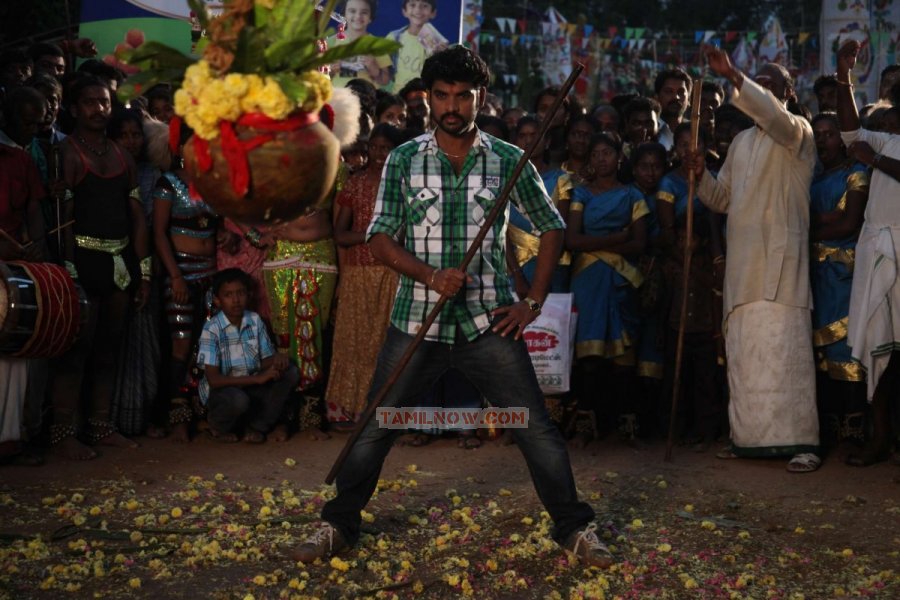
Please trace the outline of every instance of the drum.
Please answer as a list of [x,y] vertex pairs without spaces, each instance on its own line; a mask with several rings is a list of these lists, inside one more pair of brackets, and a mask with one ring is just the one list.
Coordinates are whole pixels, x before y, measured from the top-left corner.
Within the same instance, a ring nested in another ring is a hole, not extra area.
[[0,262],[0,355],[27,358],[46,358],[59,356],[69,350],[76,341],[88,318],[88,301],[85,294],[69,275],[66,269],[53,263],[16,262]]

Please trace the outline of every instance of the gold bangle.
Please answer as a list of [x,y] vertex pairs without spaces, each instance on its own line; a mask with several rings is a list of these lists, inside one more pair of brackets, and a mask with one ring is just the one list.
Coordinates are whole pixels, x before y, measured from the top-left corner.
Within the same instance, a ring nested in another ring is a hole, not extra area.
[[434,268],[431,274],[431,276],[428,283],[428,287],[433,289],[434,282],[438,269]]

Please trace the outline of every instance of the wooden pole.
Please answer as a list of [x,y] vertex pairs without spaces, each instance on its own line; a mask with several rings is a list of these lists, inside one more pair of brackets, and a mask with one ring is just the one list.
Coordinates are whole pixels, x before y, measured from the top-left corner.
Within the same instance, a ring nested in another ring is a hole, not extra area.
[[[692,168],[688,175],[688,190],[683,264],[681,306],[679,325],[677,340],[674,378],[669,428],[665,454],[665,460],[671,463],[675,434],[678,402],[680,391],[684,338],[687,316],[688,292],[692,254],[693,226],[693,206],[696,189],[696,174]],[[693,79],[691,110],[691,140],[690,149],[692,156],[696,151],[698,146],[702,78]]]
[[[505,207],[509,197],[522,171],[536,150],[540,146],[553,118],[562,105],[564,100],[584,69],[583,65],[576,63],[571,74],[563,85],[560,92],[541,125],[540,130],[536,138],[520,158],[511,176],[506,182],[495,205],[489,213],[458,268],[464,273],[475,254],[479,251],[488,232]],[[326,484],[333,483],[348,455],[368,423],[404,370],[448,299],[442,295],[420,327],[417,334],[402,356],[384,385],[369,404],[325,479]]]

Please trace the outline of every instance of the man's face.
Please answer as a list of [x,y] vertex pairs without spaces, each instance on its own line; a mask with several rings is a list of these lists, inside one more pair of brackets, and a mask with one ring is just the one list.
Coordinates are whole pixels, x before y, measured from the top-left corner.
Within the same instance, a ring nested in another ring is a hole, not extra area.
[[411,26],[420,28],[436,17],[436,11],[430,3],[420,0],[408,0],[404,5],[402,11],[403,16],[409,20]]
[[51,129],[56,120],[60,105],[61,98],[57,92],[48,90],[43,92],[47,102],[47,104],[42,130],[46,131]]
[[834,113],[837,109],[837,88],[833,85],[826,85],[816,94],[819,113],[829,111]]
[[36,60],[34,64],[35,72],[44,72],[57,78],[61,77],[65,72],[65,60],[62,56],[44,55]]
[[687,105],[688,90],[686,82],[676,77],[665,80],[657,96],[657,99],[662,108],[662,113],[664,117],[680,118],[685,112]]
[[[543,122],[557,98],[553,95],[545,94],[538,99],[537,105],[536,116],[539,121]],[[551,127],[559,126],[564,124],[566,116],[565,110],[562,107],[554,116],[550,126]]]
[[634,145],[649,141],[655,140],[657,135],[657,129],[656,114],[652,111],[638,111],[631,114],[626,123],[626,134],[629,141]]
[[379,118],[379,123],[386,123],[398,128],[402,129],[406,127],[407,119],[407,111],[405,105],[391,105],[384,110]]
[[7,134],[18,144],[23,147],[27,147],[43,125],[45,109],[43,106],[38,106],[30,104],[25,104],[20,107],[17,121],[15,120],[12,127],[8,128]]
[[93,86],[83,90],[78,100],[72,107],[72,114],[76,119],[78,126],[95,131],[105,130],[111,111],[111,101],[109,89],[99,86]]
[[430,91],[432,117],[440,130],[449,135],[456,137],[462,136],[472,130],[477,113],[484,101],[485,95],[485,89],[475,87],[472,83],[458,82],[453,83],[437,80]]
[[700,116],[701,124],[709,130],[712,128],[715,118],[715,111],[722,105],[723,97],[719,94],[717,90],[708,89],[701,91],[701,99]]
[[406,107],[408,120],[418,120],[423,128],[427,128],[430,114],[430,108],[428,99],[428,95],[426,91],[416,91],[407,93],[405,98],[407,109]]
[[760,68],[755,75],[754,80],[757,84],[771,92],[780,102],[786,102],[788,98],[788,90],[784,74],[778,68],[771,64],[767,64]]
[[17,86],[23,85],[31,77],[32,71],[32,67],[30,63],[26,62],[19,62],[8,64],[4,71],[0,77],[0,82],[8,82],[10,85]]

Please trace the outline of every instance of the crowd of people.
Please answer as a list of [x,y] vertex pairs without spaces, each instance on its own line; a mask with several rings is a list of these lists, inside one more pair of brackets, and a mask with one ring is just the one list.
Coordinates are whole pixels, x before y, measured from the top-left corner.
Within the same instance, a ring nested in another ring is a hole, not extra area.
[[[588,109],[569,96],[555,115],[547,114],[561,90],[549,86],[526,106],[504,107],[488,92],[474,121],[485,139],[529,149],[547,118],[553,120],[531,162],[566,229],[547,287],[549,292],[572,293],[578,314],[572,391],[546,400],[558,429],[578,448],[616,431],[631,443],[666,434],[679,326],[684,328],[682,398],[675,420],[679,441],[701,452],[730,439],[718,457],[787,456],[791,472],[814,471],[828,450],[847,440],[859,445],[847,461],[862,466],[889,459],[898,390],[900,323],[896,260],[900,159],[900,65],[884,69],[880,100],[857,114],[849,72],[855,56],[850,45],[841,53],[838,73],[816,81],[816,114],[797,102],[789,72],[772,63],[746,78],[719,51],[708,52],[714,77],[702,82],[698,150],[686,117],[694,81],[678,67],[657,74],[654,98],[627,94]],[[255,227],[218,216],[208,204],[192,197],[180,150],[191,132],[174,117],[172,87],[160,84],[125,106],[114,95],[126,76],[113,67],[90,58],[74,69],[60,46],[42,43],[0,55],[3,108],[0,135],[0,263],[53,263],[64,267],[83,299],[81,328],[72,347],[60,356],[17,358],[9,340],[16,325],[0,305],[0,453],[7,464],[40,464],[47,445],[72,459],[92,459],[98,446],[134,446],[133,436],[169,437],[185,443],[200,430],[219,442],[284,440],[300,429],[321,436],[352,429],[367,404],[379,355],[397,327],[409,332],[429,302],[415,283],[375,256],[368,241],[379,231],[401,240],[404,225],[385,216],[391,210],[423,229],[447,219],[438,208],[457,183],[432,172],[400,172],[389,157],[427,151],[421,136],[432,130],[433,87],[417,76],[392,93],[378,88],[388,64],[370,63],[378,76],[346,80],[361,104],[360,137],[342,150],[342,167],[329,207],[271,227]],[[537,312],[545,298],[533,298],[549,216],[530,213],[529,199],[516,197],[499,223],[507,238],[503,270],[486,260],[459,283],[439,269],[425,274],[424,289],[447,290],[493,282],[500,299],[531,299]],[[409,401],[425,406],[479,407],[494,400],[451,364],[436,384]],[[447,344],[474,335],[460,318],[438,337]],[[458,173],[474,167],[477,145],[459,157],[442,150]],[[415,430],[402,440],[410,445],[425,445],[439,432]],[[442,269],[459,263],[466,248],[444,252]],[[460,448],[477,448],[483,437],[462,430]],[[500,193],[483,182],[482,215]],[[386,195],[409,197],[405,207],[386,207]],[[692,239],[687,239],[687,205],[693,204]],[[692,252],[692,270],[682,274],[683,252]],[[691,178],[698,182],[694,198],[688,198]],[[463,223],[459,242],[472,237]]]

